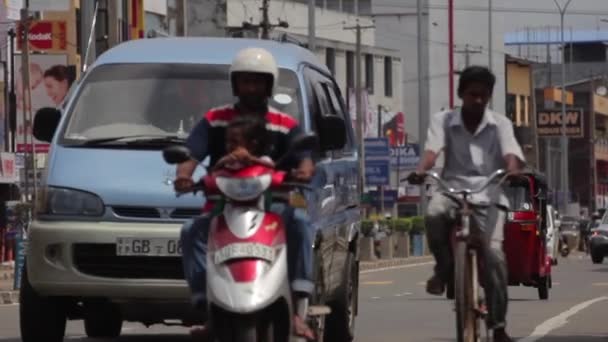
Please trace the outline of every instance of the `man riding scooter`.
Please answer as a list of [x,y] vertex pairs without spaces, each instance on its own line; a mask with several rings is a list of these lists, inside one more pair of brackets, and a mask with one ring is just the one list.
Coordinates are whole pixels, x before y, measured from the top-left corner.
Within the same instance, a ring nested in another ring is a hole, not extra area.
[[[269,108],[268,101],[278,80],[278,68],[274,58],[268,51],[258,48],[248,48],[239,52],[232,63],[230,70],[230,80],[233,93],[238,99],[237,103],[209,110],[192,130],[185,145],[190,149],[193,159],[178,165],[176,179],[174,185],[177,192],[187,192],[194,184],[192,176],[197,166],[209,155],[211,168],[226,154],[225,137],[227,124],[235,117],[245,115],[259,116],[265,119],[269,137],[269,151],[265,154],[275,160],[287,153],[291,140],[303,132],[296,119],[288,115]],[[271,211],[280,214],[287,223],[288,265],[291,284],[295,299],[294,331],[297,335],[313,339],[312,331],[305,322],[309,296],[314,290],[312,266],[313,262],[313,231],[306,212],[300,209],[295,209],[280,203],[272,203]],[[201,216],[185,224],[181,233],[184,272],[192,292],[194,306],[201,308],[206,307],[206,269],[205,260],[209,225],[212,217],[210,213],[213,203],[208,202],[206,206],[209,210]],[[314,172],[314,164],[308,151],[288,158],[279,168],[289,171],[292,178],[300,182],[310,182]],[[204,329],[193,330],[193,334],[205,336],[208,330]]]

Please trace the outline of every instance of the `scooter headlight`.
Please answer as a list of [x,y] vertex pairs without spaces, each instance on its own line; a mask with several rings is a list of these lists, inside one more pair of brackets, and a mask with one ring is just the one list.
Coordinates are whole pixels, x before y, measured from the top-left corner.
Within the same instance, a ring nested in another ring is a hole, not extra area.
[[229,198],[238,201],[249,201],[257,198],[262,195],[262,193],[268,189],[271,183],[272,178],[270,174],[267,174],[255,177],[241,178],[217,177],[216,179],[216,183],[220,191]]

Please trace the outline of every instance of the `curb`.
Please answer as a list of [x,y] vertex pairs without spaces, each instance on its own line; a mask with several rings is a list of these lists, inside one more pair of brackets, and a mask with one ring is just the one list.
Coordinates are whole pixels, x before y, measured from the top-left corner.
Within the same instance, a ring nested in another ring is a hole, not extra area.
[[19,303],[19,291],[0,291],[0,305],[6,305],[15,304]]
[[417,257],[401,258],[385,260],[371,261],[360,262],[360,268],[359,266],[360,271],[370,270],[390,267],[406,265],[427,262],[433,261],[433,256],[421,256]]

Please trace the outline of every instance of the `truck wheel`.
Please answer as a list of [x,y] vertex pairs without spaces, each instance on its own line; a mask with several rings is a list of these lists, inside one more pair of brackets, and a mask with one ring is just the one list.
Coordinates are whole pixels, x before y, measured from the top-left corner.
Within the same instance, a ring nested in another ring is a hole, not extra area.
[[338,299],[330,304],[332,311],[330,315],[326,318],[325,327],[325,340],[335,342],[351,342],[354,338],[355,321],[358,296],[358,290],[359,276],[358,263],[355,258],[355,254],[349,253],[345,265],[345,275],[342,286],[338,291]]
[[62,342],[64,338],[67,319],[64,303],[57,298],[39,296],[29,282],[26,269],[24,266],[19,299],[20,297],[20,325],[21,337],[23,342],[38,342],[42,341],[49,342]]
[[595,264],[602,264],[604,257],[603,255],[598,253],[593,253],[592,251],[591,256],[592,262]]
[[88,337],[93,338],[115,338],[120,336],[123,321],[120,310],[114,305],[110,303],[103,303],[99,304],[85,305],[85,314],[84,319],[85,331]]

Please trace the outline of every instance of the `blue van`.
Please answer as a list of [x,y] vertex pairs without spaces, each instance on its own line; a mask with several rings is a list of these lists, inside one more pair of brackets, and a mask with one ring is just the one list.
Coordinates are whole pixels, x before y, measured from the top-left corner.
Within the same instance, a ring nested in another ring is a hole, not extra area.
[[[359,210],[358,157],[352,124],[339,89],[329,70],[309,51],[293,44],[273,41],[223,38],[159,38],[126,42],[104,53],[80,79],[61,109],[44,108],[35,113],[34,132],[36,139],[52,143],[35,218],[29,229],[29,244],[21,294],[21,329],[23,342],[62,341],[67,319],[83,319],[89,337],[115,337],[120,334],[123,321],[134,321],[149,325],[178,320],[187,325],[201,323],[205,316],[190,307],[189,290],[184,279],[180,258],[179,231],[184,221],[198,214],[203,203],[200,196],[175,196],[172,184],[176,168],[163,162],[161,150],[168,145],[183,142],[189,131],[208,109],[234,102],[228,78],[229,65],[238,51],[247,47],[262,47],[273,53],[280,68],[279,80],[271,106],[296,117],[307,131],[315,132],[320,139],[315,180],[319,185],[308,208],[317,231],[315,246],[316,301],[327,303],[333,311],[327,319],[326,337],[331,341],[352,341],[357,310]],[[337,117],[343,120],[343,133],[324,130],[324,117]],[[205,174],[202,166],[196,176]]]

